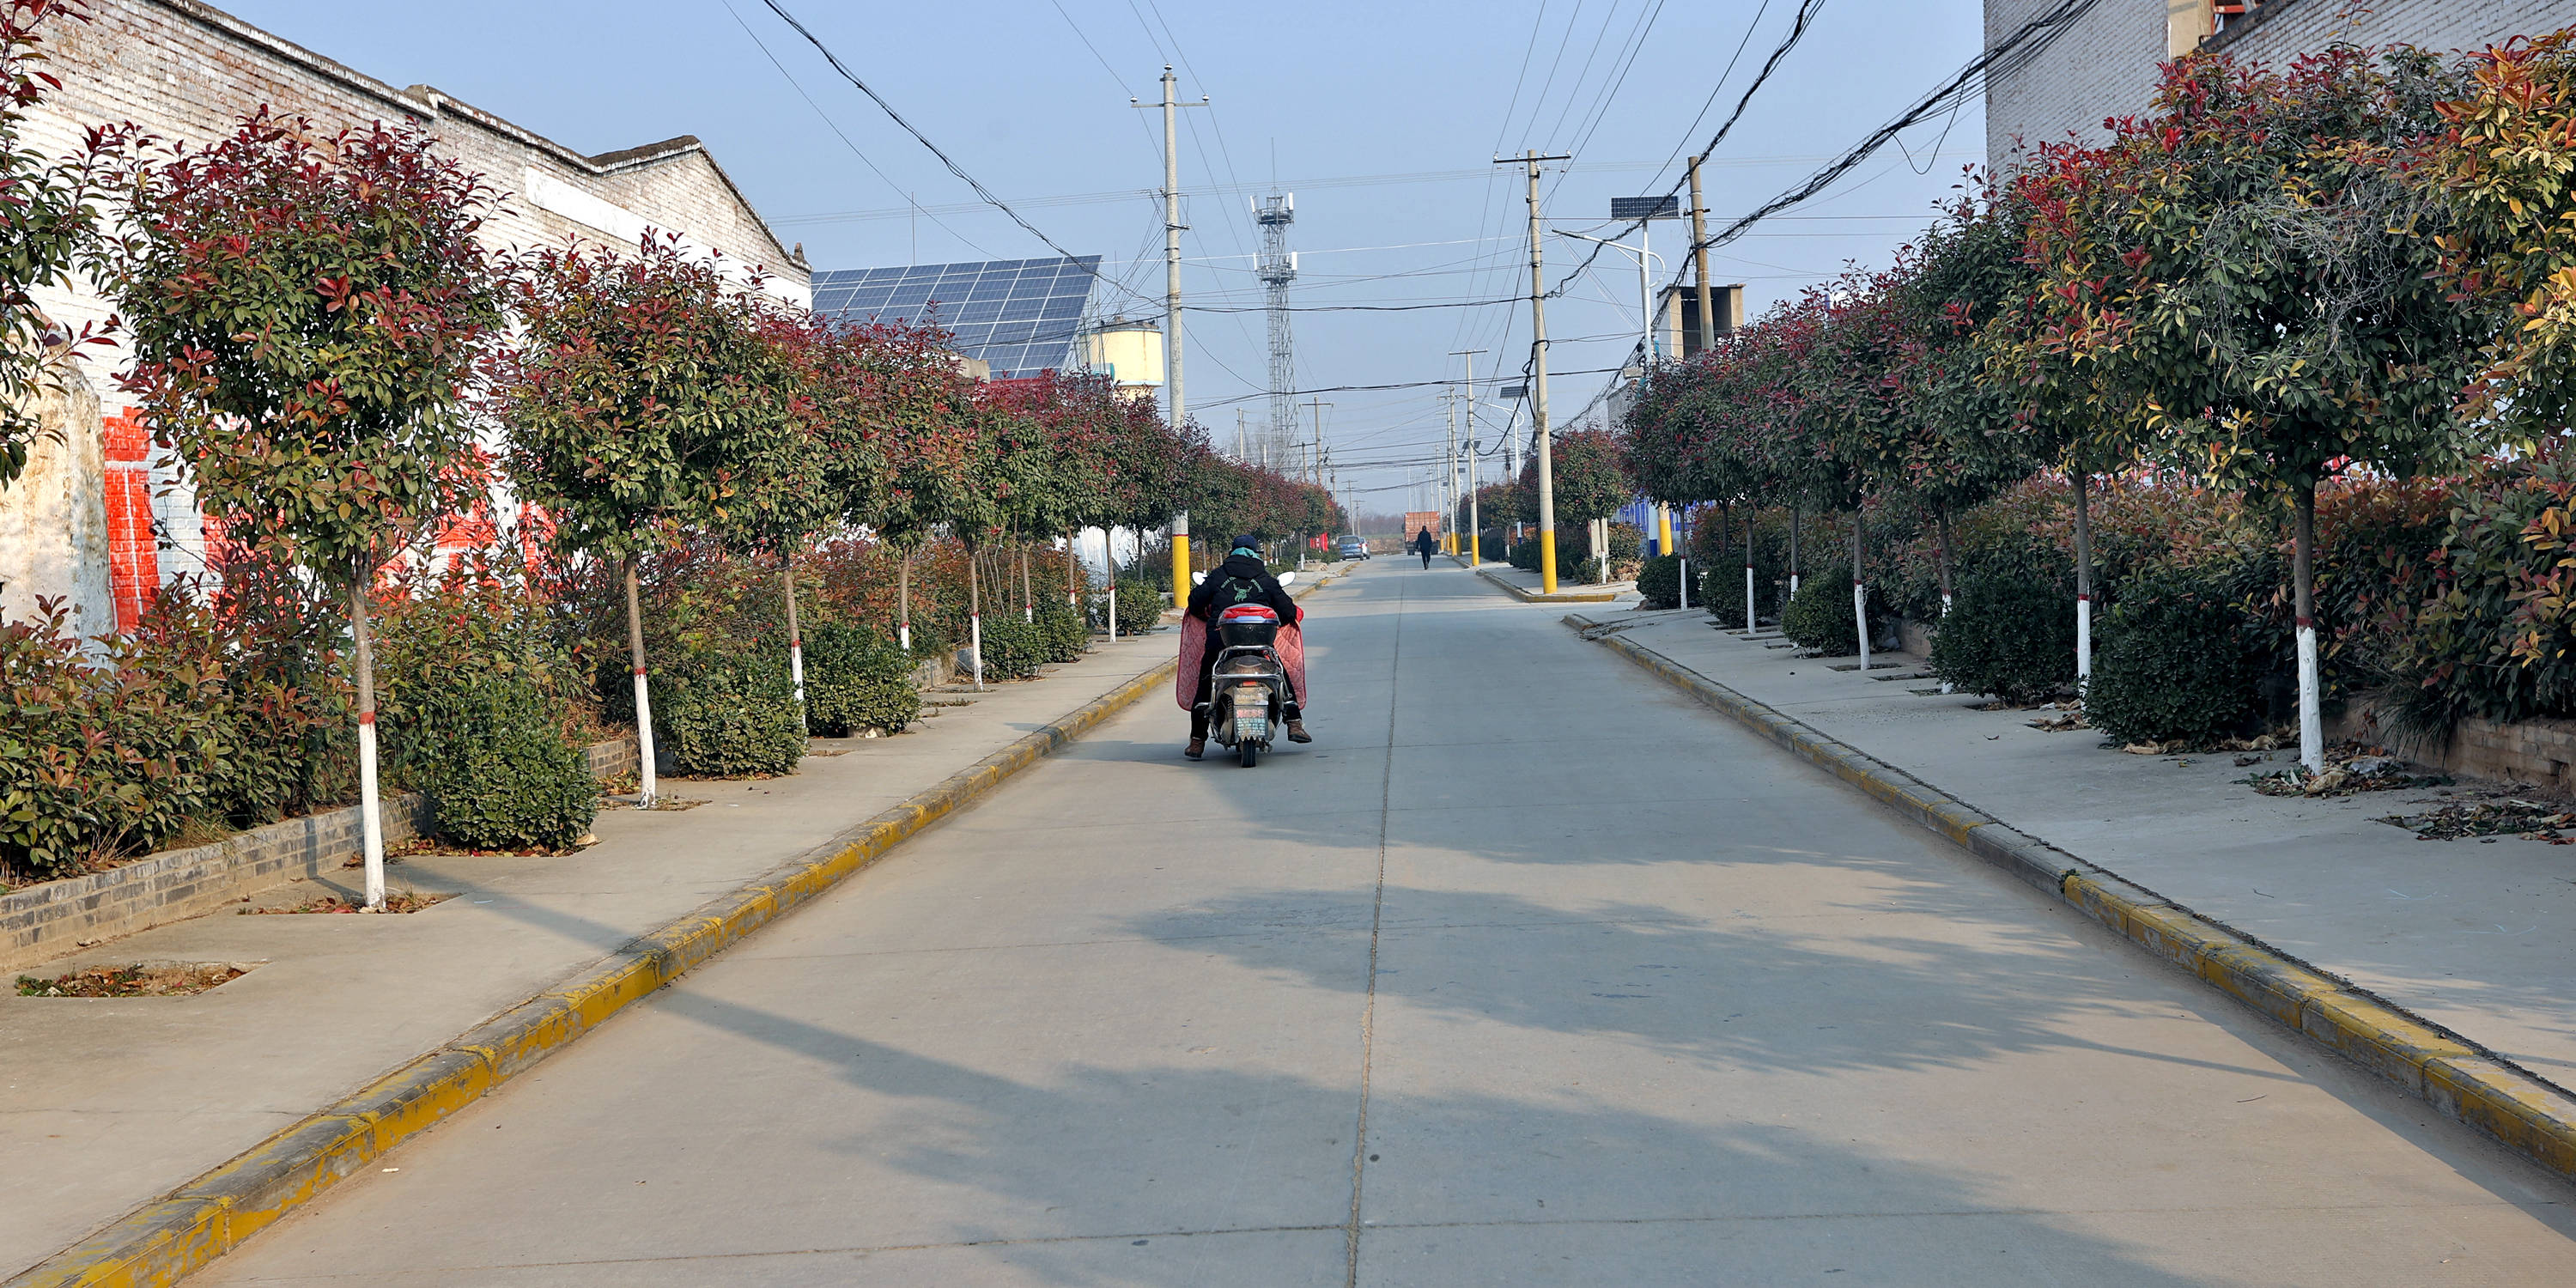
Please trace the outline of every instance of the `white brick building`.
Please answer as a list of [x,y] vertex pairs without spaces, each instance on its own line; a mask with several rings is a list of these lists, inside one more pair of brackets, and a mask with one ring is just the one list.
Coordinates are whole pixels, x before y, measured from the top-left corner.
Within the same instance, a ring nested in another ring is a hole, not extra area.
[[[684,137],[589,157],[422,84],[399,89],[269,34],[195,0],[89,0],[94,22],[49,22],[44,32],[62,88],[32,115],[28,136],[46,151],[70,153],[87,126],[132,121],[166,140],[205,143],[228,135],[239,117],[265,106],[331,127],[407,121],[430,128],[444,151],[509,196],[484,233],[495,247],[559,245],[568,239],[631,246],[648,227],[681,234],[687,244],[768,274],[767,290],[799,305],[808,303],[811,282],[799,248],[785,247],[695,137]],[[66,429],[65,442],[37,444],[27,474],[0,494],[0,618],[24,616],[39,595],[69,598],[83,634],[121,628],[158,583],[196,567],[203,555],[197,520],[185,496],[166,494],[175,474],[149,450],[149,437],[110,379],[123,355],[97,351],[82,366],[98,408],[79,395],[47,412]],[[102,320],[109,309],[95,294],[52,292],[39,298],[50,316],[73,325]]]
[[[2341,39],[2366,46],[2405,42],[2435,50],[2472,49],[2576,25],[2575,0],[2212,0],[2101,0],[2025,65],[1989,78],[1987,89],[1987,154],[1990,165],[2001,172],[2021,148],[2068,137],[2099,138],[2106,118],[2141,112],[2148,107],[2161,61],[2196,47],[2225,51],[2233,58],[2278,64]],[[1991,47],[2060,0],[1984,0],[1985,41]]]

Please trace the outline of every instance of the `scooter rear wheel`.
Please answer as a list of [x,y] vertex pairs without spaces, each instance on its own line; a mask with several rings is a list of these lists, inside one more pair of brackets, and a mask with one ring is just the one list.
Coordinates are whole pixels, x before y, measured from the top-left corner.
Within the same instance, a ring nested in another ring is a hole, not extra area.
[[1251,768],[1257,764],[1258,749],[1257,744],[1248,737],[1238,741],[1237,747],[1240,767]]

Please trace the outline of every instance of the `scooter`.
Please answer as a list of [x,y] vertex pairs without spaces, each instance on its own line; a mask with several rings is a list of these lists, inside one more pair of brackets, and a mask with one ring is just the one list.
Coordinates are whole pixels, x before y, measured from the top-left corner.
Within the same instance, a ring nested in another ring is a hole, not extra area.
[[[1265,604],[1239,604],[1220,610],[1216,621],[1219,649],[1212,671],[1207,715],[1209,735],[1218,743],[1235,749],[1241,767],[1255,767],[1261,754],[1270,749],[1282,720],[1288,677],[1275,646],[1281,622],[1275,610]],[[1293,572],[1280,575],[1283,586],[1295,578]]]

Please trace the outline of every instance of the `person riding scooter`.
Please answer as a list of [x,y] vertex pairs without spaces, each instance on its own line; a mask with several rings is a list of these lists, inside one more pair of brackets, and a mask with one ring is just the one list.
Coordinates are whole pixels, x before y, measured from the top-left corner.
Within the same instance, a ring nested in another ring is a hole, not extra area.
[[[1202,758],[1207,738],[1212,669],[1219,653],[1214,619],[1221,610],[1238,604],[1259,603],[1274,609],[1283,624],[1299,623],[1301,612],[1293,598],[1273,575],[1259,555],[1255,537],[1244,535],[1233,538],[1228,557],[1189,592],[1182,628],[1203,633],[1208,638],[1198,668],[1186,757]],[[1303,724],[1299,696],[1292,686],[1284,704],[1287,737],[1296,744],[1312,741]]]

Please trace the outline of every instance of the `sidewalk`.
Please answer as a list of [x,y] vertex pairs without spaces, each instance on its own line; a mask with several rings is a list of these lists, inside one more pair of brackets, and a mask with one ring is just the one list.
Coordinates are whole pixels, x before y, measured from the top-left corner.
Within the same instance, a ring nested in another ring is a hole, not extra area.
[[[1520,569],[1509,564],[1489,561],[1474,568],[1475,573],[1523,602],[1604,604],[1635,596],[1634,582],[1586,583],[1561,580],[1556,594],[1544,593],[1543,579],[1538,572]],[[1461,567],[1467,566],[1463,557],[1450,556]]]
[[[252,965],[250,972],[197,997],[112,999],[0,997],[0,1278],[16,1273],[252,1147],[276,1132],[659,928],[1171,660],[1175,636],[1168,630],[1110,643],[1031,682],[996,684],[979,696],[961,684],[926,693],[926,718],[898,738],[821,740],[793,776],[765,781],[664,780],[665,794],[705,803],[683,811],[605,810],[595,826],[601,844],[562,858],[412,856],[388,868],[389,888],[453,896],[418,914],[387,916],[212,914],[111,942],[25,971],[48,978],[78,967],[158,961]],[[350,881],[304,881],[257,898],[258,906],[289,906],[328,894],[354,895]]]
[[2104,748],[2098,730],[2044,732],[2029,723],[2054,712],[1976,710],[1984,698],[1940,693],[1912,653],[1872,653],[1872,661],[1902,664],[1860,676],[1849,658],[1803,658],[1775,634],[1748,641],[1694,611],[1597,612],[1580,616],[1621,637],[1900,770],[2003,823],[2455,1031],[2562,1087],[2576,1086],[2576,852],[2532,839],[2427,841],[2377,818],[2416,813],[2441,800],[2432,789],[2379,791],[2338,798],[2269,798],[2244,780],[2294,766],[2296,751],[2272,752],[2245,766],[2231,753],[2149,757]]

